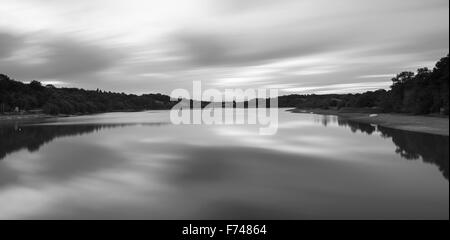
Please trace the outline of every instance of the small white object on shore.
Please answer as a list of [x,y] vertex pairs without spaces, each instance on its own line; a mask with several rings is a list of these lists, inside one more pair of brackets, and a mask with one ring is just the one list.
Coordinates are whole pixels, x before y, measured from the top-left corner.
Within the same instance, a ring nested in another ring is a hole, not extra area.
[[369,117],[377,117],[379,115],[377,114],[370,114]]

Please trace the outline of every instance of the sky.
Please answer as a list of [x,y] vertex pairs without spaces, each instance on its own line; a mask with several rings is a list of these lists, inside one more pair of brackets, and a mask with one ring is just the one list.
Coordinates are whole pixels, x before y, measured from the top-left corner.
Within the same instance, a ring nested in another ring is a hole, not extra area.
[[0,0],[0,72],[14,79],[27,82],[36,80],[61,87],[74,87],[140,94],[158,92],[168,94],[176,88],[192,89],[192,81],[202,81],[203,88],[215,88],[221,90],[235,88],[279,88],[280,94],[335,93],[353,93],[389,87],[391,78],[401,71],[413,71],[420,67],[433,67],[436,61],[449,53],[449,0],[441,0],[222,0]]

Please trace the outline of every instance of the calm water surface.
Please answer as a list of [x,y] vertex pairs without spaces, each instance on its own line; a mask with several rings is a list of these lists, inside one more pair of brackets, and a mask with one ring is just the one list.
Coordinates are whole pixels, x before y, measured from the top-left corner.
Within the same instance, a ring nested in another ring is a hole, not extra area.
[[449,137],[415,133],[343,121],[333,116],[291,113],[280,109],[278,134],[274,136],[258,136],[258,126],[237,126],[171,125],[168,111],[155,111],[135,113],[114,113],[23,123],[0,125],[0,219],[33,219],[38,218],[91,219],[115,218],[148,219],[396,219],[449,219]]

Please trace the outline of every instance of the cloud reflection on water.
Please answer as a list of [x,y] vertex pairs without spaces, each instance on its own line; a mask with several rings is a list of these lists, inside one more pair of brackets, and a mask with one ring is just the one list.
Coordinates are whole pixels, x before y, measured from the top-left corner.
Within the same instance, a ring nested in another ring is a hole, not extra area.
[[[248,126],[176,126],[168,124],[138,123],[142,113],[118,113],[105,116],[91,116],[89,120],[81,118],[71,122],[69,117],[63,124],[52,123],[22,126],[23,131],[12,133],[8,126],[0,128],[1,139],[9,139],[0,143],[4,157],[0,164],[0,218],[86,218],[217,219],[257,219],[374,218],[448,218],[448,148],[441,146],[449,138],[437,138],[378,128],[383,138],[366,126],[340,121],[339,119],[308,114],[296,114],[280,111],[280,130],[276,136],[259,136],[256,127]],[[419,138],[435,144],[435,148],[415,146],[422,143]],[[408,158],[421,159],[434,165],[398,160]],[[134,124],[111,124],[110,118]],[[439,175],[434,164],[438,166],[445,178]],[[164,121],[164,117],[157,115],[157,119]],[[423,208],[424,204],[434,208]]]

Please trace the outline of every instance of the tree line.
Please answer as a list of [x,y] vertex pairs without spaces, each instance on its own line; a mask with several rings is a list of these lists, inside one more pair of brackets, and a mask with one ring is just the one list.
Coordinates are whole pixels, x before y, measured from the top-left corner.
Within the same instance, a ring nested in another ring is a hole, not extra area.
[[[280,96],[278,100],[278,107],[295,107],[303,109],[321,108],[326,109],[336,109],[340,110],[344,108],[373,109],[383,112],[393,112],[419,114],[441,113],[442,114],[449,115],[449,54],[437,62],[433,70],[426,68],[418,69],[417,73],[409,72],[402,72],[392,79],[392,87],[388,90],[381,89],[358,94],[296,95]],[[37,80],[27,84],[11,79],[7,76],[0,74],[0,113],[11,112],[17,109],[28,111],[38,109],[48,114],[82,114],[115,111],[135,111],[153,109],[171,109],[178,101],[171,101],[170,96],[159,94],[149,94],[139,95],[103,91],[98,89],[94,91],[75,88],[57,88],[51,85],[44,86]],[[202,107],[206,106],[209,102],[202,102]]]
[[0,113],[8,112],[12,112],[18,109],[25,111],[29,111],[38,109],[47,114],[82,114],[103,112],[116,111],[134,111],[152,109],[170,109],[174,103],[170,101],[170,97],[162,94],[145,94],[140,96],[131,94],[107,92],[100,90],[87,90],[75,88],[57,88],[51,85],[43,86],[39,81],[33,81],[28,84],[10,79],[8,76],[0,74]]

